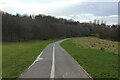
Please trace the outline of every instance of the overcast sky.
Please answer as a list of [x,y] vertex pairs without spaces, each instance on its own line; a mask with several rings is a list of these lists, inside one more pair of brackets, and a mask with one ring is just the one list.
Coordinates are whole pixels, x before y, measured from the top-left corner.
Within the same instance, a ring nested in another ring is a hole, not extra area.
[[93,19],[98,19],[106,21],[107,24],[117,24],[118,22],[118,1],[120,0],[110,0],[112,2],[109,2],[109,0],[92,0],[93,1],[87,0],[82,1],[84,0],[0,0],[0,10],[14,14],[18,13],[23,14],[35,14],[33,15],[39,14],[43,14],[50,15],[54,16],[59,17],[70,19],[76,20],[81,22],[85,22],[95,20]]

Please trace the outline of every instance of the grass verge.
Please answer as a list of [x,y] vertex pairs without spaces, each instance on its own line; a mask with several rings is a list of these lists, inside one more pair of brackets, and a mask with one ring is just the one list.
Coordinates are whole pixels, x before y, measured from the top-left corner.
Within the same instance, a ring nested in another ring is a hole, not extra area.
[[[117,54],[113,52],[109,52],[106,50],[100,50],[95,48],[85,47],[80,47],[79,40],[76,44],[75,40],[76,42],[76,39],[72,39],[65,41],[62,43],[61,42],[61,46],[76,60],[90,75],[95,79],[104,78],[118,78],[118,54]],[[89,42],[89,37],[88,40]]]
[[43,40],[39,41],[35,41],[25,42],[14,43],[16,42],[12,43],[3,43],[2,48],[3,53],[2,54],[3,61],[2,62],[2,68],[3,66],[2,70],[3,68],[2,77],[5,78],[14,78],[14,79],[16,78],[28,68],[36,58],[45,47],[46,46],[50,43],[57,41],[55,40],[48,40],[42,41]]

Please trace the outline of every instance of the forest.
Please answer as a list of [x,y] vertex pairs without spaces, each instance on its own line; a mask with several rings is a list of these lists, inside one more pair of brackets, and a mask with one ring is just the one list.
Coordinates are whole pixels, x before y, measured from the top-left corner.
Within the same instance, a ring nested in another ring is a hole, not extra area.
[[8,13],[2,12],[1,11],[2,15],[2,41],[5,42],[17,42],[21,41],[38,40],[44,40],[60,38],[80,37],[92,36],[99,37],[99,38],[111,40],[116,41],[120,41],[118,37],[119,27],[118,25],[112,25],[110,26],[103,23],[102,24],[92,23],[82,23],[78,21],[73,21],[75,20],[69,19],[57,18],[53,16],[40,14],[38,15],[33,16],[31,15],[22,15],[18,14],[14,15]]

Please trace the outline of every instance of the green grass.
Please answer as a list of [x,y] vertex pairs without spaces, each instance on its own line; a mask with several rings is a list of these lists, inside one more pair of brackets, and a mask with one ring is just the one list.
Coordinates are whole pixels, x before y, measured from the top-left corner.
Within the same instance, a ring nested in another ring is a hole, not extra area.
[[50,43],[57,41],[55,40],[47,40],[43,41],[34,41],[26,42],[22,42],[16,43],[18,42],[10,43],[3,43],[2,48],[3,46],[3,56],[2,54],[3,61],[2,65],[3,69],[3,73],[2,77],[5,78],[16,78],[28,68],[40,53],[45,47],[46,46]]
[[[96,78],[117,78],[118,76],[118,54],[112,53],[114,52],[109,52],[106,50],[102,51],[104,50],[95,49],[97,48],[82,47],[78,46],[81,44],[78,43],[77,45],[76,41],[75,43],[76,39],[72,39],[65,41],[62,43],[61,42],[61,46],[76,60],[90,75],[95,79]],[[88,39],[89,41],[89,38]]]

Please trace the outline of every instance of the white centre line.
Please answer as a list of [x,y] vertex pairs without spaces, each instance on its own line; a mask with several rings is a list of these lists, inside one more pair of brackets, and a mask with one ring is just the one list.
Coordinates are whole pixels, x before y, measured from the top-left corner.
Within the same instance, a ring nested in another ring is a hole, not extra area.
[[54,43],[53,47],[53,51],[52,64],[50,77],[52,79],[56,78],[55,77],[55,43]]

